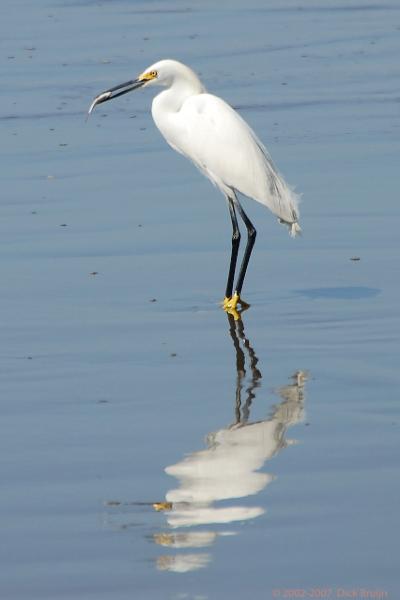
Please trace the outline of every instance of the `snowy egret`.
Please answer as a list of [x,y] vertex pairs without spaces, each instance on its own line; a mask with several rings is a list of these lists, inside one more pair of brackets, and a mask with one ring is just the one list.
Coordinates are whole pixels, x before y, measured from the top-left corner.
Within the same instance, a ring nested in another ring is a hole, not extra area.
[[[259,202],[269,208],[278,218],[279,222],[287,225],[292,237],[301,231],[298,221],[298,196],[286,183],[275,167],[268,152],[251,128],[233,108],[220,98],[207,92],[195,72],[182,63],[168,59],[154,63],[135,79],[116,86],[98,95],[93,101],[89,109],[89,116],[96,105],[112,99],[144,86],[158,85],[166,88],[153,99],[152,106],[152,115],[156,125],[168,143],[173,149],[187,157],[220,190],[227,200],[233,229],[230,265],[223,307],[227,312],[239,317],[237,306],[249,307],[240,297],[247,268],[256,237],[256,230],[243,209],[237,197],[238,192]],[[240,234],[236,212],[237,210],[247,229],[247,243],[235,288],[233,287],[240,242]]]

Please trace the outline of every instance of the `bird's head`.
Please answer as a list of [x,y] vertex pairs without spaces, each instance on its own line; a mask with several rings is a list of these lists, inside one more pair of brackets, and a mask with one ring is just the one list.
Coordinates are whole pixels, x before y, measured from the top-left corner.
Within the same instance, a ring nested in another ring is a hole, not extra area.
[[177,80],[182,81],[196,88],[198,92],[205,90],[196,74],[187,66],[175,60],[167,59],[157,62],[145,69],[137,78],[118,85],[103,92],[96,96],[89,109],[88,114],[90,115],[96,105],[110,100],[139,88],[152,85],[157,85],[167,87],[171,87]]

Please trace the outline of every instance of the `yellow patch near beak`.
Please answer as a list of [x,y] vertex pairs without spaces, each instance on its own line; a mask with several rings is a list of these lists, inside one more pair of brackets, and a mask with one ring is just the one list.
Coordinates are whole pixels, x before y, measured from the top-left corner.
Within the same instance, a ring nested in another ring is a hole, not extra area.
[[141,81],[150,81],[156,78],[157,76],[157,72],[155,71],[148,71],[150,72],[145,72],[140,75],[139,74],[138,80]]

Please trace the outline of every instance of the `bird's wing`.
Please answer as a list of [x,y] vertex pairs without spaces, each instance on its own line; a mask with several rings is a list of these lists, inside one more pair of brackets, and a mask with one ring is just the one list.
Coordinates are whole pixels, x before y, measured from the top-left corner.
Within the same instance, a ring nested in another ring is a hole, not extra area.
[[280,218],[290,223],[297,220],[297,209],[296,196],[288,187],[277,171],[268,153],[253,131],[237,112],[224,101],[213,95],[205,93],[189,97],[176,116],[179,135],[175,140],[171,140],[173,146],[191,160],[224,192],[232,188],[264,204]]
[[184,126],[184,133],[182,137],[182,151],[190,158],[212,178],[223,183],[227,186],[238,189],[244,193],[248,187],[247,182],[249,178],[248,167],[252,161],[260,152],[253,138],[251,129],[240,116],[226,103],[221,99],[210,94],[201,94],[187,98],[180,112],[181,122]]

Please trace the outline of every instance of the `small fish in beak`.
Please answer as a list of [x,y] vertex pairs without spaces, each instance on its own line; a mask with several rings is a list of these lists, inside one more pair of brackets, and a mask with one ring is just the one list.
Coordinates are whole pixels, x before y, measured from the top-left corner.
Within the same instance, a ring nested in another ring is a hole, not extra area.
[[116,86],[102,93],[95,97],[91,105],[88,112],[87,118],[89,117],[96,105],[105,102],[109,100],[120,96],[141,87],[146,83],[146,79],[142,79],[138,79],[132,80]]
[[109,99],[112,94],[112,92],[108,91],[98,95],[93,101],[88,111],[87,118],[89,117],[96,105],[97,105]]

